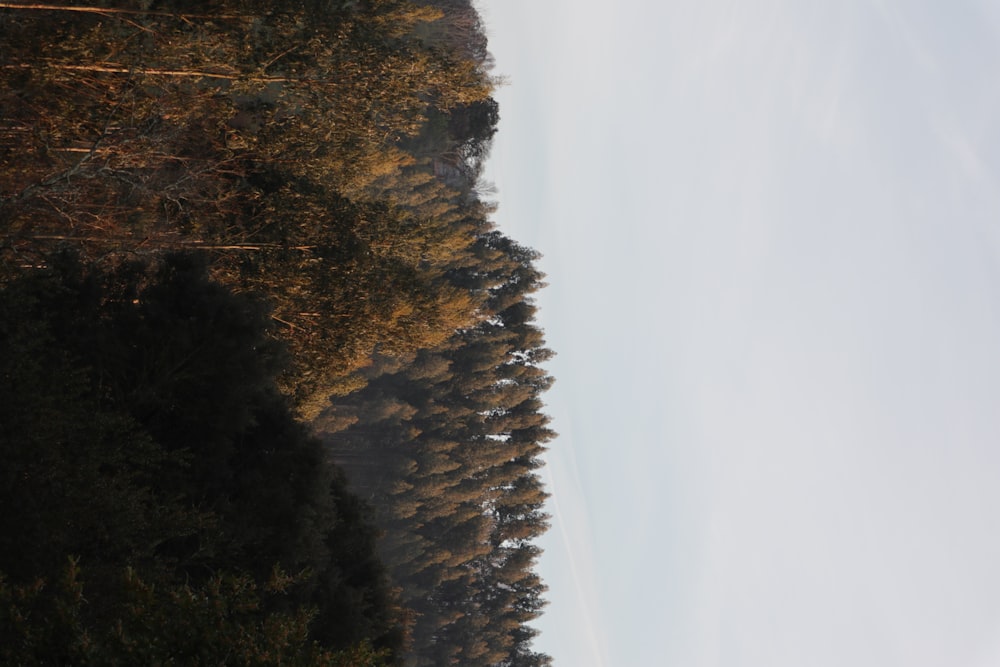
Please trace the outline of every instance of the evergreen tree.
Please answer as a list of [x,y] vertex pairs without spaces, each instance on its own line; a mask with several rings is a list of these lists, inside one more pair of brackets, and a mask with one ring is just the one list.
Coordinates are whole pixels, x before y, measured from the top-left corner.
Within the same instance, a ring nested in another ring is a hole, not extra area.
[[[154,263],[129,263],[105,269],[83,265],[72,254],[51,258],[51,269],[27,273],[0,290],[0,420],[0,476],[5,482],[0,499],[6,510],[0,517],[0,569],[15,590],[28,591],[38,577],[55,579],[69,557],[87,576],[87,604],[80,608],[80,632],[107,632],[131,603],[120,581],[124,568],[134,568],[141,580],[185,596],[183,586],[216,586],[221,573],[263,588],[279,572],[293,573],[278,595],[261,597],[246,622],[265,623],[276,614],[295,612],[289,618],[316,619],[301,640],[343,650],[367,642],[391,652],[401,646],[403,629],[374,551],[375,535],[364,508],[347,491],[342,474],[330,466],[321,446],[294,417],[275,381],[284,359],[280,345],[267,335],[270,323],[265,303],[247,294],[233,294],[208,278],[204,262],[189,255],[169,255]],[[19,630],[14,616],[3,632],[42,632],[33,626]],[[57,604],[43,589],[38,604]]]

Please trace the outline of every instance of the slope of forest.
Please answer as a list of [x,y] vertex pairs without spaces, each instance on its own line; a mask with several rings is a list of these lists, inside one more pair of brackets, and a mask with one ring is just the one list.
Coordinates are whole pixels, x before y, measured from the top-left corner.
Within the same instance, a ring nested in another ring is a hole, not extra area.
[[470,0],[103,0],[49,3],[0,2],[0,496],[0,661],[9,664],[547,665],[552,659],[531,649],[545,588],[533,570],[540,552],[534,541],[547,527],[539,458],[551,437],[540,396],[553,382],[541,365],[551,355],[536,324],[532,294],[543,285],[536,254],[495,230],[479,179],[499,117],[484,30]]

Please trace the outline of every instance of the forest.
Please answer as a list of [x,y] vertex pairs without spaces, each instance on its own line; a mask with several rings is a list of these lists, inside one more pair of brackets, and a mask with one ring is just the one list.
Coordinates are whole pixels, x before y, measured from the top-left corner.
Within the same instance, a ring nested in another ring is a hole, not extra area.
[[536,253],[497,230],[483,170],[500,117],[485,26],[470,0],[81,0],[66,2],[0,2],[0,509],[0,663],[23,665],[262,665],[531,667],[553,662],[532,648],[547,589],[535,571],[548,518],[539,470],[552,432],[542,398],[553,381],[543,366],[552,355],[536,322],[535,293],[545,285]]

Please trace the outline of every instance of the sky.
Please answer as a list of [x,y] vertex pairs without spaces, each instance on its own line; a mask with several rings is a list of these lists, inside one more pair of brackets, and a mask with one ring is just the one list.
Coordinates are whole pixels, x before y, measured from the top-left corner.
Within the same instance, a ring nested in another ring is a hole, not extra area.
[[1000,0],[618,0],[479,0],[500,76],[501,121],[487,176],[497,186],[499,228],[540,251],[549,286],[538,297],[541,325],[558,356],[548,365],[557,382],[546,398],[559,438],[551,443],[545,470],[553,519],[540,568],[550,599],[535,646],[564,667],[896,667],[1000,667],[1000,93]]

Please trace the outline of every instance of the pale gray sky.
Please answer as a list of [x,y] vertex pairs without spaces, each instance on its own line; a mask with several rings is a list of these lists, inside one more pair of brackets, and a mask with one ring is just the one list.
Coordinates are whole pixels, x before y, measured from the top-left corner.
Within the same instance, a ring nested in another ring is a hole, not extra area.
[[564,667],[675,665],[683,667],[1000,667],[1000,136],[1000,0],[621,0],[480,0],[500,72],[511,80],[499,93],[502,119],[489,174],[499,188],[499,225],[512,236],[542,251],[550,286],[540,297],[542,324],[558,356],[550,367],[558,382],[547,398],[561,437],[551,445],[548,470],[555,519],[540,570],[552,589],[538,645]]

